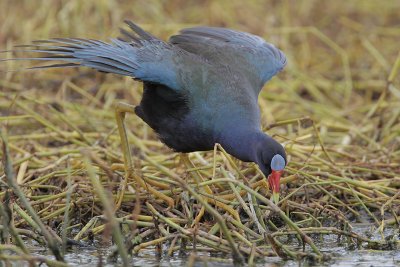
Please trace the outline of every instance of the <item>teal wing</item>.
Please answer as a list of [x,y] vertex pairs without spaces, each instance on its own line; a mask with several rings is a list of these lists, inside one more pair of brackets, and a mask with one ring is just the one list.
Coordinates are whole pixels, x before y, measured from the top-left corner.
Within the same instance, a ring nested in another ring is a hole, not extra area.
[[216,62],[223,65],[229,65],[230,68],[246,75],[252,83],[254,88],[258,94],[264,84],[285,67],[287,60],[283,52],[260,37],[251,34],[223,28],[209,27],[196,27],[184,29],[179,34],[171,37],[169,42],[187,51],[198,55],[212,62]]

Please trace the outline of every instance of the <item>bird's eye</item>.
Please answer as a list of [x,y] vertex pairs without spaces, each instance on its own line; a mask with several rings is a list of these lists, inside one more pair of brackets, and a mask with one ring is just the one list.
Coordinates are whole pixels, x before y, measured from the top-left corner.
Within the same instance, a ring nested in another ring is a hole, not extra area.
[[281,155],[277,154],[275,155],[274,155],[271,161],[271,169],[275,171],[282,171],[285,167],[286,164],[284,159]]

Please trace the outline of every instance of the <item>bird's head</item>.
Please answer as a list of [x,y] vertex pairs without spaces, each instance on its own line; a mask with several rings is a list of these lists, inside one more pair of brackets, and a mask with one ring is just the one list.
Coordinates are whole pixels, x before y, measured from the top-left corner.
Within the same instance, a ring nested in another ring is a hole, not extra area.
[[225,132],[226,133],[220,142],[227,152],[239,159],[247,162],[251,161],[256,163],[265,176],[268,177],[269,186],[272,192],[274,202],[277,203],[279,200],[280,178],[287,163],[286,154],[282,145],[271,137],[262,132],[258,131],[252,133],[236,131],[230,131]]
[[268,179],[269,186],[272,191],[273,200],[276,204],[279,200],[280,180],[281,176],[287,163],[285,151],[281,144],[276,141],[268,136],[263,142],[263,146],[259,147],[258,157],[256,162],[261,170]]

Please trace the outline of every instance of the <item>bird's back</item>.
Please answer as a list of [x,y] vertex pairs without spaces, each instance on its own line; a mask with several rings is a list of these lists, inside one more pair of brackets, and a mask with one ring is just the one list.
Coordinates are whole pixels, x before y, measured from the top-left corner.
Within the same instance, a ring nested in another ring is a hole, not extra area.
[[144,83],[144,92],[142,100],[137,110],[137,114],[157,132],[161,140],[170,147],[179,152],[187,152],[212,149],[215,143],[220,142],[220,136],[224,134],[223,131],[234,131],[238,128],[259,129],[260,125],[260,117],[257,97],[246,76],[230,67],[212,62],[199,66],[191,66],[184,72],[180,73],[181,84],[185,85],[180,91],[168,90],[167,86],[151,83]]

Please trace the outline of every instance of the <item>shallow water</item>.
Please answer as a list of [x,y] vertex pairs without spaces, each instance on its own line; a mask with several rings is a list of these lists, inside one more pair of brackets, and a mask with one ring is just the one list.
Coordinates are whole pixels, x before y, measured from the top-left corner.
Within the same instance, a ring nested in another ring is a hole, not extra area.
[[[400,266],[400,251],[383,251],[361,250],[350,251],[343,248],[335,248],[337,249],[326,250],[322,251],[332,253],[333,259],[317,266],[333,266],[337,267],[346,266],[368,267],[373,266]],[[106,255],[110,252],[106,249],[99,250],[91,248],[80,248],[68,253],[64,259],[72,266],[88,267],[95,266],[99,263],[99,255],[102,254],[104,266],[115,266],[119,264],[106,262]],[[153,249],[148,249],[140,252],[139,256],[132,257],[132,266],[187,266],[188,257],[175,256],[170,258],[165,257],[157,258]],[[299,262],[295,261],[284,261],[278,257],[271,257],[257,262],[256,266],[292,267],[293,266],[314,266],[316,265],[306,261]],[[208,254],[198,253],[194,266],[208,266],[219,267],[232,266],[232,261],[226,259],[227,262],[222,262],[214,258],[210,258]],[[36,253],[42,255],[46,253],[45,251],[36,251]]]
[[[400,250],[382,251],[378,251],[362,249],[350,249],[336,244],[337,236],[331,235],[325,235],[323,239],[316,242],[323,253],[327,253],[333,258],[329,261],[317,265],[319,266],[348,266],[353,267],[388,266],[400,266]],[[72,266],[88,267],[98,265],[100,258],[103,262],[103,266],[115,266],[119,264],[107,262],[107,257],[110,253],[112,249],[111,247],[106,248],[102,247],[91,246],[89,247],[76,247],[69,251],[65,256],[65,260]],[[131,266],[187,266],[188,261],[190,261],[190,252],[185,256],[180,256],[176,253],[171,257],[161,256],[163,257],[157,257],[154,249],[141,250],[137,256],[132,257]],[[219,255],[211,257],[209,253],[203,252],[197,252],[196,254],[192,253],[195,262],[194,266],[208,266],[219,267],[232,266],[232,261],[229,256]],[[268,257],[257,262],[255,266],[268,266],[281,267],[304,266],[317,266],[314,264],[304,260],[300,262],[291,260],[286,262],[278,257]],[[360,234],[364,234],[371,231],[369,224],[359,224],[352,230]],[[34,254],[41,255],[48,255],[50,259],[52,257],[47,250],[31,244],[30,247]],[[384,233],[385,236],[397,233],[392,229],[387,229]],[[372,234],[371,239],[378,239],[379,235],[375,230]]]

